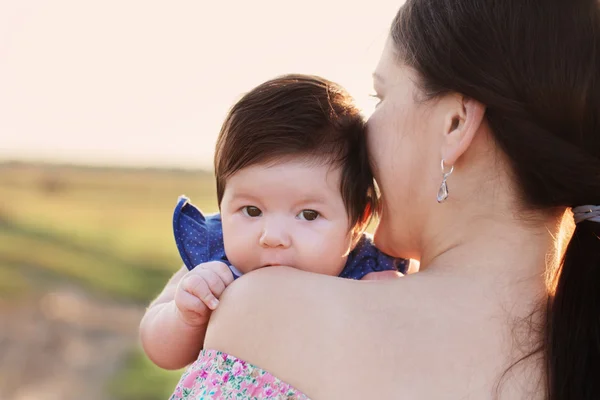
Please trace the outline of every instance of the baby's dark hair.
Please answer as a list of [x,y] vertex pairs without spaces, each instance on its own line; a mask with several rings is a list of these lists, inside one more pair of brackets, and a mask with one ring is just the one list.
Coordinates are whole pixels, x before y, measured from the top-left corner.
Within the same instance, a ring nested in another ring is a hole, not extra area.
[[377,208],[377,200],[374,182],[369,163],[365,139],[365,123],[360,111],[356,108],[350,95],[339,85],[317,76],[293,74],[275,78],[256,87],[242,97],[230,110],[222,126],[217,143],[214,162],[219,206],[222,200],[227,179],[241,169],[259,164],[274,163],[291,158],[303,158],[309,161],[323,162],[341,169],[340,192],[353,230],[363,232]]

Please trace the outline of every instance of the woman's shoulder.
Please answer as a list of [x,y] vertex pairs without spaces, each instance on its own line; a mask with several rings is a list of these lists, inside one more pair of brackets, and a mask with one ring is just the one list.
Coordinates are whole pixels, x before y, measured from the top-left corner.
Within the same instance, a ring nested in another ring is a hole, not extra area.
[[309,273],[286,267],[273,267],[258,270],[245,275],[231,284],[223,294],[218,308],[211,317],[205,339],[205,348],[221,351],[239,358],[271,373],[276,377],[310,395],[315,383],[314,370],[324,366],[314,366],[318,359],[319,343],[326,342],[335,330],[335,313],[332,293],[337,292],[341,279]]
[[383,337],[393,330],[393,342],[403,335],[388,327],[392,307],[383,295],[387,292],[395,292],[397,281],[364,282],[309,273],[285,267],[276,267],[257,270],[235,281],[223,294],[219,307],[212,316],[206,335],[205,348],[218,350],[239,358],[267,371],[311,397],[329,398],[332,394],[328,391],[360,385],[352,374],[354,362],[366,367],[372,363],[374,372],[379,370],[378,361],[369,362],[370,355],[379,354]]
[[[318,326],[322,332],[333,332],[340,313],[346,315],[360,313],[365,297],[370,297],[373,302],[382,292],[380,286],[369,285],[376,282],[357,281],[307,272],[287,267],[272,267],[256,270],[243,276],[232,283],[221,296],[219,308],[212,314],[206,336],[206,347],[227,351],[231,349],[237,350],[236,343],[245,342],[240,350],[247,349],[250,342],[257,348],[266,344],[270,350],[289,338],[298,338],[309,329]],[[332,331],[324,329],[331,325]]]
[[261,358],[257,355],[266,352],[280,354],[289,347],[290,340],[297,338],[317,320],[322,319],[334,305],[330,300],[334,297],[331,293],[340,290],[339,279],[305,272],[286,267],[271,267],[257,270],[247,274],[233,282],[222,295],[218,309],[213,313],[206,333],[205,348],[217,349],[240,357]]

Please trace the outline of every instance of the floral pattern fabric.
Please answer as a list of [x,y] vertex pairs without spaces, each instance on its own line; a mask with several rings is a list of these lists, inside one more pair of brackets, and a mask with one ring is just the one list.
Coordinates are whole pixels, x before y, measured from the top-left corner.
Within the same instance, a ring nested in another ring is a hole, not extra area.
[[309,398],[288,384],[275,377],[269,373],[251,364],[230,355],[213,350],[203,350],[198,358],[186,371],[182,376],[170,400],[230,399],[249,400],[275,399],[280,400],[309,400]]

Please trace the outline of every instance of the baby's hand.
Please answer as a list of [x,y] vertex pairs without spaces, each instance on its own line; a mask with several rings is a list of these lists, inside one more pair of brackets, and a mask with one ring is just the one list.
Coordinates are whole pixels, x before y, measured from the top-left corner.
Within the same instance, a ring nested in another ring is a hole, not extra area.
[[399,278],[403,276],[400,272],[396,271],[389,270],[387,271],[371,272],[365,275],[361,280],[391,280]]
[[198,327],[207,323],[211,313],[218,305],[218,299],[226,287],[233,282],[234,278],[232,273],[225,263],[215,261],[200,264],[185,275],[180,282],[176,290],[174,301],[180,315],[184,322],[193,327]]

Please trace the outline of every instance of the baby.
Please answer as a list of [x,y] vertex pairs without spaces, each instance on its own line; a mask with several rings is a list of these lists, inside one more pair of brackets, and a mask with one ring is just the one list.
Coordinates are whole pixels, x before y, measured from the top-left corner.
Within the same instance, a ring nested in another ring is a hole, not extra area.
[[181,368],[194,360],[201,349],[210,312],[217,307],[220,294],[235,278],[258,268],[282,265],[310,272],[355,279],[385,279],[399,277],[408,267],[407,260],[394,259],[378,251],[364,231],[377,207],[375,184],[370,170],[365,141],[364,121],[348,93],[338,85],[319,77],[302,75],[288,75],[265,82],[252,90],[233,106],[223,124],[216,147],[215,170],[220,214],[205,216],[184,197],[180,197],[173,218],[175,240],[187,270],[183,268],[171,279],[161,294],[149,307],[140,326],[142,342],[147,355],[162,368]]

